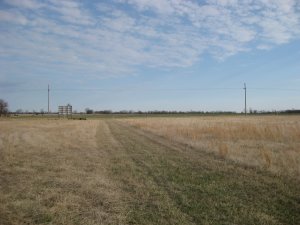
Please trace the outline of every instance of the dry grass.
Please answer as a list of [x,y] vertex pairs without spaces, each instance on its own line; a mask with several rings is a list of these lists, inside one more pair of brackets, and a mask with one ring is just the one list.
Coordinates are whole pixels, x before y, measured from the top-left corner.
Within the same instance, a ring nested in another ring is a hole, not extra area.
[[[181,224],[250,224],[273,225],[282,224],[297,225],[300,218],[299,181],[282,176],[276,176],[266,171],[257,170],[224,160],[206,153],[177,142],[171,142],[165,138],[124,124],[122,120],[118,123],[112,120],[107,122],[110,135],[115,138],[110,143],[118,143],[112,152],[111,177],[121,182],[120,187],[127,197],[125,201],[129,204],[126,224]],[[226,158],[227,146],[220,143],[220,151]]]
[[[23,119],[15,120],[0,120],[0,225],[33,224],[85,224],[89,225],[100,224],[228,224],[298,224],[300,217],[299,180],[291,179],[264,171],[258,170],[215,157],[198,149],[209,149],[224,158],[240,159],[242,161],[256,155],[262,163],[261,167],[272,169],[276,167],[277,154],[286,153],[282,146],[294,147],[292,151],[297,152],[297,138],[289,133],[280,134],[282,128],[288,133],[291,126],[298,127],[297,117],[293,118],[283,117],[279,122],[270,117],[262,118],[260,124],[251,119],[215,117],[217,118],[180,118],[128,120],[103,119],[99,120],[83,121]],[[264,126],[281,126],[275,135],[268,131],[266,137],[245,139],[241,130],[246,129],[248,123],[259,134],[265,132]],[[249,145],[256,143],[250,156],[241,154],[242,151],[249,152]],[[145,132],[125,123],[129,123],[154,132]],[[240,146],[245,146],[238,154],[234,155],[234,150]],[[279,148],[277,152],[269,148],[268,143]],[[257,152],[256,148],[259,144],[263,145]],[[297,153],[292,160],[299,160]],[[186,144],[195,146],[190,149]],[[290,162],[291,168],[297,168]],[[157,132],[163,137],[157,137]],[[281,137],[276,141],[276,135]],[[286,158],[281,159],[286,163]]]
[[122,221],[118,193],[114,184],[108,177],[106,169],[105,150],[98,147],[96,136],[99,122],[95,121],[38,120],[23,120],[11,121],[0,121],[0,225],[11,224],[117,224]]
[[216,117],[196,117],[174,118],[158,118],[136,119],[127,119],[126,122],[131,125],[167,138],[172,141],[187,144],[198,149],[213,152],[224,158],[230,159],[245,165],[253,166],[267,169],[273,172],[300,178],[300,116],[258,116],[252,117],[224,116]]

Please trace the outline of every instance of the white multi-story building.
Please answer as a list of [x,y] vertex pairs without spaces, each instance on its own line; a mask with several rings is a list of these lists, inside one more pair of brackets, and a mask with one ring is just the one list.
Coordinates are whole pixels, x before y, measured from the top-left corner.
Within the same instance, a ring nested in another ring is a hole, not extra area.
[[59,106],[58,109],[58,114],[61,115],[72,115],[72,106],[69,104],[65,106]]

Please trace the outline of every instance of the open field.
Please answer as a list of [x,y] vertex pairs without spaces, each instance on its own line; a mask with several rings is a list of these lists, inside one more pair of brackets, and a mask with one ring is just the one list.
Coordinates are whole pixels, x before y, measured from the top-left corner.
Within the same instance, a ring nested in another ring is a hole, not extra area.
[[126,120],[127,123],[143,130],[152,132],[165,138],[172,142],[177,142],[189,145],[195,148],[214,153],[219,156],[245,165],[259,167],[277,173],[300,179],[300,116],[252,116],[247,117],[241,116],[215,116],[213,117],[158,118],[136,119],[132,119]]
[[[11,224],[300,224],[300,197],[299,167],[299,117],[260,117],[247,119],[239,117],[194,117],[192,118],[177,118],[103,119],[82,121],[64,120],[33,120],[27,119],[0,120],[0,224],[6,225]],[[255,162],[255,151],[259,151],[259,159]],[[245,146],[238,155],[239,147]],[[283,153],[289,153],[288,158]],[[291,169],[286,168],[289,163]],[[283,160],[281,164],[279,158]]]

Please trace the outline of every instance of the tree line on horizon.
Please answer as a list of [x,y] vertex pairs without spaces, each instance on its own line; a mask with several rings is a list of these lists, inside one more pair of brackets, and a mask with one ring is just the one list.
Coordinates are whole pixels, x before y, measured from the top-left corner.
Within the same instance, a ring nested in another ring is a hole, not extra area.
[[[186,111],[178,110],[180,111],[174,110],[150,110],[146,111],[136,110],[138,111],[132,110],[122,110],[118,111],[108,110],[95,110],[88,108],[86,108],[84,112],[78,112],[74,109],[73,114],[129,114],[183,114],[195,114],[199,115],[212,114],[216,115],[221,114],[243,114],[246,112],[224,111],[203,111],[199,110],[193,111],[195,110]],[[46,112],[42,109],[38,112],[34,110],[30,111],[26,110],[26,111],[19,109],[15,111],[10,112],[8,108],[8,104],[5,100],[1,99],[0,100],[0,116],[8,116],[11,114],[30,114],[41,115],[48,114],[48,112]],[[247,114],[300,114],[300,109],[290,109],[277,111],[277,110],[268,111],[262,110],[255,110],[250,108]],[[57,114],[57,112],[52,112],[49,114]]]
[[[172,111],[164,110],[155,110],[145,111],[123,110],[119,111],[105,110],[95,111],[91,109],[89,109],[84,112],[87,114],[243,114],[246,112],[224,111],[193,111],[195,110],[187,111],[182,111],[170,110]],[[296,109],[282,110],[278,111],[274,110],[270,111],[248,109],[250,110],[246,113],[249,114],[300,114],[300,110]]]

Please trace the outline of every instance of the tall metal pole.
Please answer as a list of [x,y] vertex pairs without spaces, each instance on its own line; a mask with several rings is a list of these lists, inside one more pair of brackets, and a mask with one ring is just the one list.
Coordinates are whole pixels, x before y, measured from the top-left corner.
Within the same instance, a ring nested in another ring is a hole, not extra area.
[[244,83],[245,99],[245,115],[247,115],[247,90],[246,83]]
[[48,83],[48,115],[50,112],[50,105],[49,101],[50,97],[49,94],[50,96],[50,88]]

